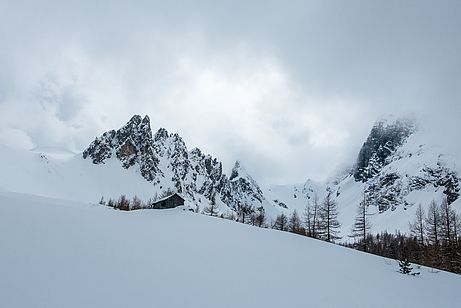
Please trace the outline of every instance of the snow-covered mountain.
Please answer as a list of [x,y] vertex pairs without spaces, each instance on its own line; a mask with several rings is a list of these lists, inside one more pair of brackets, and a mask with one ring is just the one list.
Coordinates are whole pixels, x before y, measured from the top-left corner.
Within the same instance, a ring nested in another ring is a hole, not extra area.
[[[460,209],[459,182],[456,156],[449,156],[441,149],[424,142],[426,134],[414,128],[398,142],[378,137],[369,137],[359,156],[361,161],[348,171],[325,183],[310,181],[300,185],[260,187],[238,160],[228,176],[223,173],[221,161],[197,149],[189,151],[181,137],[161,129],[152,135],[149,119],[135,116],[122,128],[108,132],[95,139],[83,153],[74,153],[58,148],[41,148],[25,151],[0,146],[0,264],[5,265],[0,276],[0,306],[11,307],[45,306],[50,307],[152,306],[169,307],[258,307],[305,306],[307,302],[316,307],[435,307],[458,307],[460,282],[458,275],[423,267],[413,266],[419,276],[401,275],[396,261],[285,232],[251,226],[191,213],[185,208],[208,205],[214,195],[221,212],[238,211],[240,205],[263,206],[271,218],[282,212],[290,213],[296,209],[300,212],[317,197],[320,203],[328,188],[338,203],[343,235],[347,235],[356,213],[356,207],[364,191],[372,202],[374,231],[407,229],[417,204],[447,196],[453,208]],[[123,194],[149,199],[168,189],[179,191],[187,199],[184,207],[166,210],[115,211],[95,204],[101,196],[115,198]],[[398,126],[377,123],[381,130],[394,129]],[[392,296],[380,302],[384,289]]]
[[228,177],[223,171],[222,163],[218,159],[195,148],[189,151],[183,139],[177,133],[170,133],[162,127],[156,133],[152,133],[149,116],[134,115],[121,129],[106,132],[95,139],[80,155],[57,149],[35,149],[31,151],[21,151],[2,146],[0,158],[4,162],[9,162],[2,168],[9,177],[0,177],[0,188],[8,191],[25,192],[44,196],[96,203],[101,198],[117,198],[123,194],[131,197],[136,195],[145,200],[155,198],[168,191],[177,192],[186,198],[187,204],[193,208],[197,206],[202,209],[209,205],[213,196],[221,213],[225,214],[238,209],[242,204],[255,209],[262,206],[267,209],[268,215],[277,215],[279,206],[267,201],[260,186],[245,169],[240,161],[236,161]]
[[364,193],[370,205],[369,210],[372,226],[372,232],[388,231],[393,232],[397,230],[407,232],[409,227],[408,223],[414,219],[416,207],[420,203],[423,208],[427,208],[431,199],[439,202],[445,197],[454,209],[461,213],[460,190],[460,153],[451,153],[445,148],[427,137],[427,132],[412,121],[405,119],[394,119],[392,120],[380,120],[374,126],[359,152],[356,161],[350,169],[337,175],[325,183],[315,183],[309,180],[305,184],[276,187],[271,187],[268,194],[287,205],[288,209],[301,211],[305,205],[312,201],[313,196],[317,195],[320,200],[326,195],[327,190],[332,192],[332,196],[338,204],[339,214],[339,220],[342,225],[342,235],[346,237],[350,233],[357,211],[357,206],[363,198]]
[[244,204],[257,207],[267,203],[261,189],[254,179],[247,172],[240,161],[236,161],[229,177],[223,173],[221,162],[197,148],[188,151],[183,139],[176,133],[169,134],[166,129],[160,128],[156,133],[152,134],[149,117],[142,118],[136,114],[124,127],[104,133],[101,137],[95,139],[83,153],[83,159],[89,159],[96,165],[104,164],[109,160],[118,159],[122,164],[123,168],[128,169],[132,168],[156,188],[158,193],[168,190],[178,192],[184,196],[192,203],[204,206],[210,203],[213,195],[220,205],[221,211],[228,210],[236,210],[240,204]]
[[459,201],[460,177],[460,153],[451,153],[427,138],[426,131],[408,120],[383,120],[376,123],[358,153],[357,160],[350,169],[333,177],[324,184],[309,180],[302,184],[261,187],[245,169],[240,161],[236,162],[228,177],[223,170],[222,163],[216,158],[196,148],[189,150],[181,137],[162,128],[153,134],[149,118],[136,115],[121,129],[108,131],[94,140],[83,153],[74,154],[56,148],[50,149],[38,148],[31,151],[20,151],[1,146],[0,157],[2,164],[1,190],[30,193],[43,196],[96,203],[101,198],[117,198],[122,194],[132,197],[136,195],[145,200],[156,197],[168,190],[181,193],[190,207],[203,209],[210,204],[212,197],[216,201],[220,213],[238,212],[241,206],[248,206],[254,210],[263,207],[270,220],[282,212],[288,214],[296,210],[301,215],[307,205],[313,202],[316,196],[321,203],[328,189],[337,203],[343,239],[349,234],[356,215],[358,205],[364,192],[370,204],[369,211],[371,215],[372,232],[389,231],[408,231],[408,222],[413,220],[416,208],[420,202],[425,208],[433,198],[439,202],[445,196],[454,209],[461,213],[461,205]]

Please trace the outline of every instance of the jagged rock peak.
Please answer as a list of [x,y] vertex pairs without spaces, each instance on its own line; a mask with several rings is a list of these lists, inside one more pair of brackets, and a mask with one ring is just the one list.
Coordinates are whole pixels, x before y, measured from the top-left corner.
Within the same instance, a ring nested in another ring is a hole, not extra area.
[[255,202],[261,203],[265,199],[262,191],[259,186],[256,182],[248,173],[243,166],[241,162],[238,159],[235,163],[228,181],[227,180],[221,192],[223,202],[232,206],[236,206],[240,203],[252,204]]
[[196,147],[191,150],[190,151],[190,157],[204,157],[204,155],[200,149]]
[[142,119],[143,118],[139,115],[133,115],[131,119],[129,120],[127,124],[130,125],[128,124],[133,124],[137,125],[141,123]]
[[234,166],[232,169],[231,174],[229,180],[235,180],[239,178],[239,177],[243,177],[248,175],[240,160],[236,160],[235,164],[234,162]]
[[169,135],[168,131],[164,128],[159,128],[159,130],[155,133],[154,140],[154,141],[158,141],[167,139]]
[[253,190],[257,191],[258,195],[262,195],[260,187],[244,167],[240,160],[237,160],[234,165],[232,169],[231,174],[229,178],[229,181],[234,184],[239,183],[245,183],[245,185],[247,185],[251,186]]
[[120,133],[129,134],[134,136],[135,138],[139,136],[145,137],[152,138],[152,132],[150,124],[150,119],[147,115],[143,118],[139,115],[134,115],[127,123],[126,125],[121,128],[116,132]]
[[152,136],[149,118],[135,115],[121,128],[117,130],[112,130],[95,139],[83,153],[84,158],[91,158],[94,164],[102,164],[113,156],[118,159],[126,169],[136,166],[136,171],[139,171],[144,178],[155,186],[172,188],[194,200],[198,195],[210,200],[215,196],[230,207],[234,208],[239,204],[250,204],[260,206],[264,199],[263,193],[258,185],[245,170],[240,161],[236,161],[232,173],[231,182],[222,171],[222,163],[212,156],[202,152],[199,148],[194,148],[189,152],[183,139],[177,133],[170,133],[162,127]]
[[137,156],[144,154],[149,151],[152,146],[152,132],[150,124],[150,120],[147,115],[143,118],[139,115],[134,115],[124,126],[117,130],[113,130],[106,132],[100,137],[96,138],[83,153],[83,158],[92,157],[93,163],[97,164],[104,163],[106,159],[110,158],[114,152],[123,163],[126,168],[134,164]]
[[143,127],[150,128],[150,119],[148,115],[144,115],[146,116],[143,118],[139,115],[134,115],[127,123],[125,126],[134,127],[140,126]]
[[199,162],[204,161],[209,159],[213,159],[211,155],[203,153],[199,148],[196,147],[189,151],[189,157],[192,161]]
[[408,137],[416,131],[416,126],[414,121],[406,118],[399,118],[391,119],[387,118],[377,121],[374,126],[373,126],[367,139],[363,145],[358,155],[356,164],[353,171],[354,177],[356,181],[364,181],[377,175],[380,169],[388,163],[387,158],[399,147],[405,142]]
[[205,174],[210,180],[210,184],[214,185],[219,181],[220,181],[223,174],[222,171],[222,163],[212,156],[213,155],[203,153],[199,148],[193,148],[189,153],[189,159],[190,159],[194,169],[198,174]]
[[150,119],[148,115],[145,115],[145,116],[142,121],[144,123],[148,123],[150,126]]

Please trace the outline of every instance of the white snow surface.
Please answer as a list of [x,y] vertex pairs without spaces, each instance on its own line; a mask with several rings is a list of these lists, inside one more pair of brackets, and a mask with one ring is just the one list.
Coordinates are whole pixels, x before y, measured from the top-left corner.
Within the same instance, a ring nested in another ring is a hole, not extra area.
[[55,150],[50,153],[46,151],[27,151],[10,148],[0,145],[0,163],[2,170],[0,177],[0,187],[6,191],[19,192],[69,200],[89,202],[97,202],[102,196],[106,198],[117,198],[124,193],[129,197],[137,196],[146,200],[154,195],[157,189],[143,178],[135,168],[124,169],[120,161],[113,159],[107,160],[106,164],[96,165],[83,159],[81,154],[55,156]]
[[7,307],[272,307],[458,307],[461,300],[461,276],[441,271],[435,271],[421,267],[419,277],[399,274],[396,261],[390,260],[304,237],[268,229],[263,229],[185,211],[180,208],[169,210],[146,210],[122,212],[97,205],[0,191],[0,307]]

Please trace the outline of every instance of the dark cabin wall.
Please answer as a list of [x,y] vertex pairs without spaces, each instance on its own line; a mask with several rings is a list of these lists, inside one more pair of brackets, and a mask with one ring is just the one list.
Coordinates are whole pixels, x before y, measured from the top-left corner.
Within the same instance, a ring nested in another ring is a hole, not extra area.
[[153,208],[156,209],[174,208],[180,206],[184,205],[184,200],[176,194],[162,201],[155,203],[154,202]]

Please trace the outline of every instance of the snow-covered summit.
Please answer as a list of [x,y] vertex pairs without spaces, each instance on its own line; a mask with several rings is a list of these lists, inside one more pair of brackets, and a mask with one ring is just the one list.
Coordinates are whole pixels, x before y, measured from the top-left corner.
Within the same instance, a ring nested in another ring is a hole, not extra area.
[[232,204],[236,207],[242,204],[248,205],[256,207],[261,206],[266,203],[265,197],[260,187],[243,166],[241,162],[237,160],[234,165],[232,169],[231,175],[228,180],[222,193],[224,201],[228,204]]
[[0,177],[0,189],[8,191],[23,192],[46,196],[72,200],[97,202],[100,198],[117,198],[122,194],[132,197],[136,195],[144,199],[155,198],[169,191],[178,192],[186,198],[188,205],[202,209],[209,205],[213,197],[216,201],[220,214],[235,210],[240,203],[255,208],[267,205],[260,187],[238,162],[230,174],[236,174],[231,181],[223,171],[222,163],[218,159],[195,148],[189,151],[183,139],[176,133],[170,133],[164,127],[153,133],[149,117],[134,115],[122,128],[110,130],[95,138],[82,153],[56,157],[40,150],[28,151],[17,150],[3,147],[0,153],[0,160],[8,163],[2,169],[9,177]]
[[218,197],[223,209],[235,209],[239,203],[248,203],[253,206],[260,206],[264,200],[263,193],[256,182],[243,167],[240,161],[236,162],[229,178],[223,173],[221,162],[210,155],[204,153],[196,147],[189,152],[183,139],[177,133],[169,133],[165,128],[160,128],[156,133],[152,134],[149,116],[142,117],[135,114],[126,125],[117,130],[112,130],[95,139],[83,153],[83,159],[91,159],[94,164],[103,164],[108,160],[115,158],[120,161],[125,169],[135,168],[149,182],[158,189],[160,193],[166,189],[170,189],[187,195],[192,202],[205,205],[210,202],[212,196]]
[[409,228],[409,222],[414,219],[416,207],[420,202],[425,209],[432,199],[439,203],[445,197],[455,210],[461,213],[460,203],[454,201],[459,199],[460,193],[460,168],[459,153],[451,153],[446,147],[440,146],[441,142],[433,142],[424,126],[414,120],[395,118],[384,118],[376,122],[358,153],[356,161],[351,163],[352,167],[332,177],[326,183],[316,183],[309,180],[304,184],[275,186],[269,188],[265,194],[270,198],[287,207],[284,211],[288,212],[296,210],[301,213],[306,205],[313,202],[313,197],[317,196],[320,202],[328,190],[332,192],[332,196],[338,204],[339,220],[342,225],[342,234],[346,240],[355,219],[358,205],[365,193],[370,203],[370,220],[372,224],[372,232],[395,231],[407,232]]
[[364,182],[379,173],[380,169],[389,162],[389,157],[405,142],[408,137],[416,131],[416,126],[414,122],[408,119],[396,119],[392,121],[389,118],[380,120],[373,126],[369,135],[359,152],[356,163],[353,170],[355,180]]
[[0,189],[7,191],[26,192],[44,196],[83,201],[98,201],[102,196],[116,198],[123,194],[130,196],[137,195],[144,199],[155,197],[169,190],[181,193],[190,205],[203,209],[215,199],[220,213],[237,210],[243,205],[255,209],[263,207],[270,220],[282,212],[289,214],[295,210],[300,213],[317,198],[320,203],[328,189],[338,204],[339,214],[343,235],[348,235],[356,214],[356,208],[365,192],[371,203],[373,232],[400,230],[404,232],[408,230],[408,222],[414,218],[415,205],[421,203],[424,207],[433,199],[439,202],[445,196],[454,207],[459,207],[460,185],[460,166],[459,153],[452,153],[428,138],[427,132],[409,120],[379,121],[373,127],[351,168],[323,183],[308,180],[302,184],[261,187],[243,166],[242,162],[237,161],[227,176],[219,159],[196,148],[189,151],[183,139],[178,135],[161,128],[153,134],[149,117],[135,115],[121,128],[109,131],[96,138],[81,155],[62,155],[58,157],[38,150],[22,151],[2,147],[0,158],[3,162],[2,171],[10,176],[0,178]]

